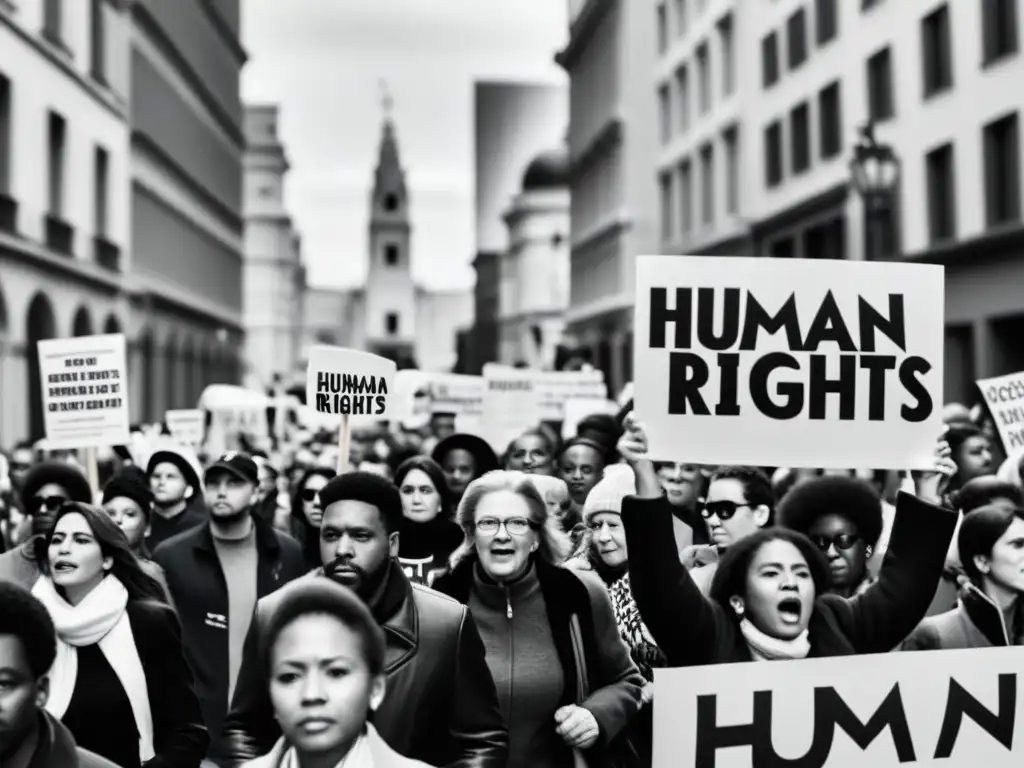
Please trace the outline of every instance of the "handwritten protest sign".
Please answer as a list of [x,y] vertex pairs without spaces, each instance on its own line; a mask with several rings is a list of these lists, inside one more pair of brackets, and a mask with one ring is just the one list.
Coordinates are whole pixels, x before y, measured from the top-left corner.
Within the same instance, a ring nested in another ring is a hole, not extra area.
[[394,362],[383,357],[360,351],[323,345],[317,345],[310,351],[307,373],[307,404],[318,413],[342,416],[371,416],[383,420],[390,417],[389,409],[397,368]]
[[1007,768],[1024,764],[1024,742],[1018,737],[1024,727],[1024,704],[1018,690],[1024,648],[1012,647],[880,654],[792,661],[774,661],[655,670],[653,768],[766,768],[785,765],[806,768],[848,768],[855,765],[879,768],[979,766]]
[[127,386],[126,344],[123,334],[113,334],[38,341],[39,361],[47,443],[51,449],[93,448],[99,446],[125,445],[130,442]]
[[867,466],[897,469],[928,469],[941,428],[944,319],[942,266],[918,264],[835,261],[645,256],[638,259],[635,329],[635,411],[647,428],[652,458],[705,463],[835,468]]
[[1009,453],[1024,450],[1024,372],[980,380],[976,384],[982,393],[999,433],[1005,450]]
[[206,426],[205,411],[198,409],[179,409],[166,411],[165,420],[168,430],[175,439],[182,444],[195,448],[201,446],[205,438]]

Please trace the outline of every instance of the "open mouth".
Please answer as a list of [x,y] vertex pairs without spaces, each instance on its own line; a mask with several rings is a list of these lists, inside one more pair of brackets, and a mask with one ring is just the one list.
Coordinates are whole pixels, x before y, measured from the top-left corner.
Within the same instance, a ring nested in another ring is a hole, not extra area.
[[513,557],[515,554],[515,550],[510,548],[493,548],[491,551],[492,556],[498,559],[505,559]]
[[59,561],[54,565],[53,570],[58,573],[66,573],[71,572],[77,569],[77,566],[72,563],[65,561]]
[[791,624],[799,622],[802,612],[802,603],[797,597],[786,597],[778,605],[778,610],[781,618],[784,623]]

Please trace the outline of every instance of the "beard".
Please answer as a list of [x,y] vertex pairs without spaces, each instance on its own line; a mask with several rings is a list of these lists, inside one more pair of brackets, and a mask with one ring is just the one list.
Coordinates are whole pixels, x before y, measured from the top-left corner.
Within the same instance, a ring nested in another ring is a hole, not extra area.
[[251,509],[247,507],[240,511],[227,513],[219,513],[211,509],[209,515],[210,519],[214,522],[221,525],[228,526],[234,525],[240,522],[251,514]]
[[[374,571],[368,571],[353,563],[346,557],[337,557],[322,566],[324,575],[341,585],[352,590],[365,602],[371,598],[384,580],[390,568],[391,558],[386,558]],[[341,566],[348,570],[341,574],[337,574],[336,569]]]

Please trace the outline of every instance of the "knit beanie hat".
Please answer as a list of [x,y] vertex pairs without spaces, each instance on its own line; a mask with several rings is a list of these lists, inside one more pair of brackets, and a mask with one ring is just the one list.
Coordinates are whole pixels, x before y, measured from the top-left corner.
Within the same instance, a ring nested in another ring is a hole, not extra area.
[[587,496],[583,510],[583,521],[585,525],[589,524],[594,515],[607,512],[621,514],[622,503],[624,499],[637,493],[634,472],[629,466],[622,464],[616,464],[606,467],[602,479],[595,485]]
[[333,504],[345,500],[358,501],[376,507],[382,516],[386,530],[390,533],[397,531],[403,516],[401,497],[398,488],[389,480],[374,473],[358,471],[337,475],[320,491],[321,506],[325,511]]
[[144,514],[149,515],[154,497],[150,487],[148,476],[138,467],[130,466],[119,471],[108,481],[103,490],[102,503],[106,503],[115,498],[122,497],[134,501],[142,510]]

